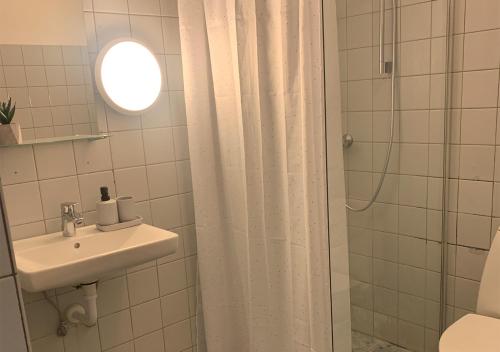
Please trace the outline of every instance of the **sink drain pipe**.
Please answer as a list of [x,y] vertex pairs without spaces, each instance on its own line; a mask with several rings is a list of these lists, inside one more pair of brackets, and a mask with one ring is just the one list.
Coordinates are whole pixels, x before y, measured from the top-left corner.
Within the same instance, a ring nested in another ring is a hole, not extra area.
[[97,322],[97,281],[92,283],[79,285],[77,288],[82,290],[84,300],[84,304],[74,304],[70,306],[66,309],[65,315],[67,320],[73,324],[77,324],[81,323],[89,327],[94,326]]

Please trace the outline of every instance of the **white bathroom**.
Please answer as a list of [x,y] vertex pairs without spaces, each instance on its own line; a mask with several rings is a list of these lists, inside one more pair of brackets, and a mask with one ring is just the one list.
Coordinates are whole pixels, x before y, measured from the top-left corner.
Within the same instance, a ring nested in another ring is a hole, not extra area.
[[500,151],[500,2],[493,0],[0,0],[0,343],[2,352],[500,352],[500,235],[500,165],[496,153]]

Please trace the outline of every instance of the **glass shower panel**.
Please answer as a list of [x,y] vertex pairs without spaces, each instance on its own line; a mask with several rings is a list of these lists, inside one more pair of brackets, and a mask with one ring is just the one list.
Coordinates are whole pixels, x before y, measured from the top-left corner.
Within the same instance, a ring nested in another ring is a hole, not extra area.
[[[395,71],[394,128],[393,144],[385,177],[375,202],[365,211],[348,211],[348,232],[351,320],[354,351],[368,351],[376,345],[390,347],[394,345],[413,351],[437,351],[440,319],[442,209],[446,58],[447,38],[447,0],[433,1],[399,1],[396,11],[396,58],[392,65]],[[342,126],[344,134],[353,137],[352,145],[344,147],[344,161],[347,202],[351,207],[363,208],[376,191],[384,170],[384,165],[390,140],[391,114],[391,75],[379,73],[379,52],[380,2],[370,0],[362,1],[336,0],[342,100]],[[385,1],[384,34],[385,61],[392,62],[392,1]]]

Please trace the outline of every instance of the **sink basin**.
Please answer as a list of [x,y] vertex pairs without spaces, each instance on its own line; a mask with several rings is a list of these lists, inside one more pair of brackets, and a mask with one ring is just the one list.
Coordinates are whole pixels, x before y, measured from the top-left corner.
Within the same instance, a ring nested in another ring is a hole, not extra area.
[[31,292],[41,291],[69,285],[75,285],[97,281],[105,274],[119,269],[126,268],[141,264],[166,255],[172,254],[177,250],[178,240],[177,234],[145,224],[109,232],[102,232],[96,229],[95,225],[78,228],[76,236],[72,237],[63,237],[61,232],[15,241],[13,245],[17,266],[22,288]]

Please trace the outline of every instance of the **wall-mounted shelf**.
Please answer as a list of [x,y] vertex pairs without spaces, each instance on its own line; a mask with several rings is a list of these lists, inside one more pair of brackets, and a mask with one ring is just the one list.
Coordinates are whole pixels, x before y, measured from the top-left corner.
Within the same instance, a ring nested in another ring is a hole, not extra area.
[[31,145],[46,144],[71,141],[86,140],[91,141],[108,138],[110,134],[106,133],[100,133],[102,134],[90,135],[76,135],[70,136],[52,137],[29,140],[24,141],[20,144],[0,145],[0,147],[13,147]]

